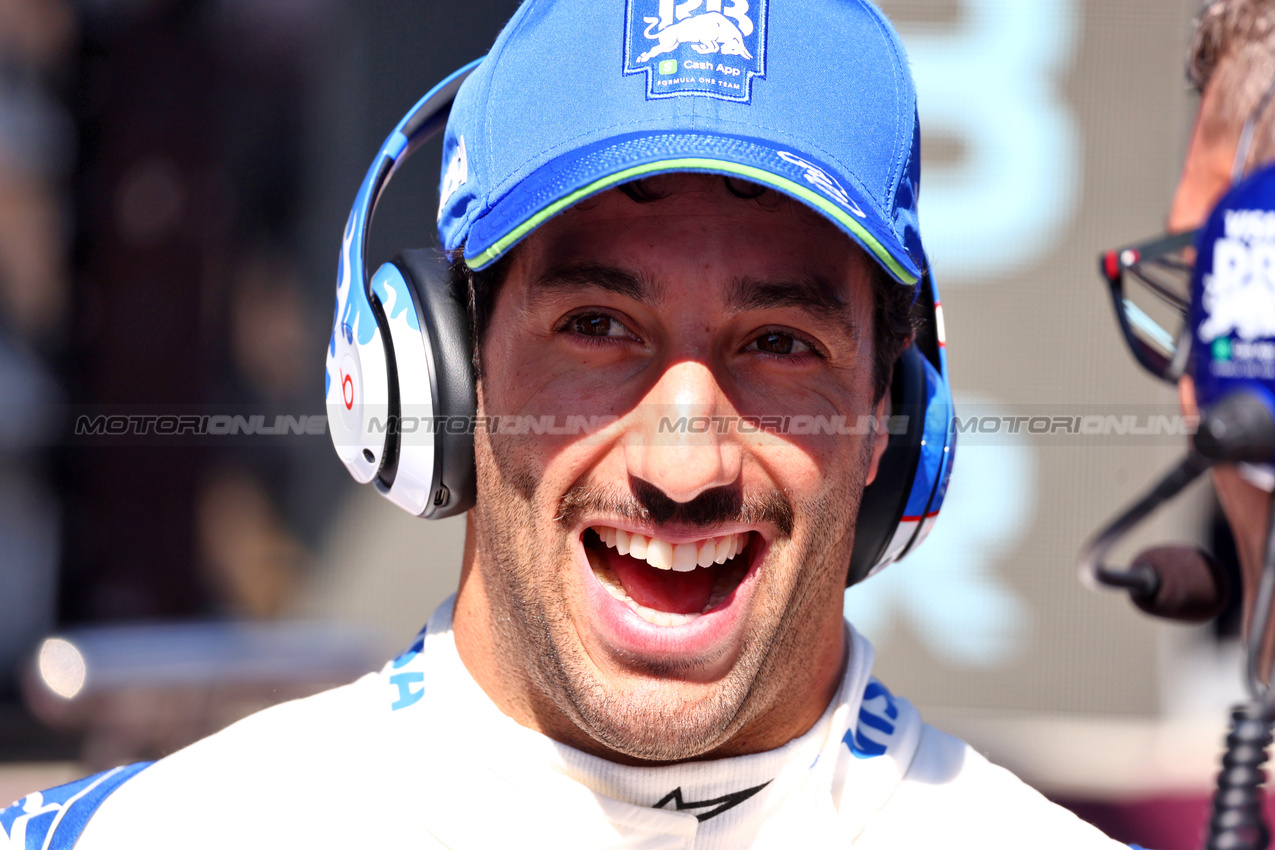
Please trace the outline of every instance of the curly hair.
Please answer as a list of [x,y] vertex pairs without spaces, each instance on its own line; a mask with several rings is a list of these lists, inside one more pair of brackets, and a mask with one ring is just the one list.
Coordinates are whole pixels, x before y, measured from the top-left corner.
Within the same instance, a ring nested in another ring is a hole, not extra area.
[[[889,388],[894,363],[910,343],[918,323],[913,289],[899,284],[877,262],[869,262],[874,308],[874,345],[873,368],[874,402],[879,400]],[[450,282],[454,295],[466,305],[473,345],[473,361],[476,374],[482,375],[481,347],[498,292],[505,279],[512,253],[482,270],[474,271],[464,262],[461,250],[450,255]],[[795,203],[770,189],[728,177],[723,177],[729,192],[739,198],[770,206],[783,203]],[[664,197],[653,190],[646,181],[639,180],[622,185],[620,189],[637,203],[650,203]]]
[[[1205,4],[1197,18],[1187,64],[1187,78],[1199,93],[1210,89],[1211,109],[1200,117],[1205,129],[1217,132],[1236,132],[1257,105],[1263,95],[1275,82],[1275,0],[1212,0]],[[1275,109],[1269,109],[1257,121],[1248,163],[1265,163],[1275,158]]]

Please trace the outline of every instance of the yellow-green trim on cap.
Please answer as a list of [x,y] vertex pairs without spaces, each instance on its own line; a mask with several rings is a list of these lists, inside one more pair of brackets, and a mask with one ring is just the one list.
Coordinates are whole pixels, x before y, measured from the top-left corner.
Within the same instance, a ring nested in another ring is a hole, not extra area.
[[763,185],[768,185],[798,198],[827,215],[855,235],[894,276],[908,286],[915,285],[917,278],[906,270],[856,218],[826,198],[807,187],[781,176],[753,167],[717,159],[686,157],[659,161],[629,168],[599,179],[559,199],[543,209],[502,237],[493,245],[475,256],[465,256],[466,262],[473,270],[479,270],[494,262],[515,244],[546,220],[590,195],[612,186],[654,173],[674,171],[707,171],[737,175]]

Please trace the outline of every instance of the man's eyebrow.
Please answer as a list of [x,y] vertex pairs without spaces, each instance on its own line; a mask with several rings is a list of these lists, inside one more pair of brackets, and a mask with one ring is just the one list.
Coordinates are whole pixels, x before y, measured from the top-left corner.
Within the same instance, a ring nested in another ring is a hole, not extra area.
[[827,316],[840,321],[853,329],[856,329],[855,317],[850,305],[844,299],[839,288],[827,279],[802,275],[792,278],[763,280],[749,277],[739,278],[732,282],[727,294],[727,307],[738,311],[759,309],[794,308],[818,316]]
[[659,302],[663,294],[659,286],[646,277],[618,267],[595,263],[579,263],[552,267],[539,276],[531,285],[531,297],[535,299],[556,291],[598,289],[641,302]]

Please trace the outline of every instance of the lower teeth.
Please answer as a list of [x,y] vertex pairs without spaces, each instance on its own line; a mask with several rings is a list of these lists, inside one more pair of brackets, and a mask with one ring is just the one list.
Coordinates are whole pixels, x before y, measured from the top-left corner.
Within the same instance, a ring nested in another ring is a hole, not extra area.
[[692,622],[719,605],[742,580],[742,567],[732,567],[718,575],[709,598],[701,612],[682,614],[659,611],[639,604],[629,596],[618,579],[605,563],[598,563],[601,559],[590,556],[589,560],[595,575],[606,591],[617,600],[625,604],[646,621],[658,626],[679,626]]

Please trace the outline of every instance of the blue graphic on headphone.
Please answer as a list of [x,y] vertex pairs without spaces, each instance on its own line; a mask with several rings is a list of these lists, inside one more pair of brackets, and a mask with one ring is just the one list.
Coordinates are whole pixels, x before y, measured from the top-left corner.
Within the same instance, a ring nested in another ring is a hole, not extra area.
[[380,301],[385,311],[387,320],[393,321],[406,311],[405,319],[412,330],[419,332],[421,328],[411,297],[407,290],[407,283],[402,274],[389,267],[382,266],[373,277],[370,288]]

